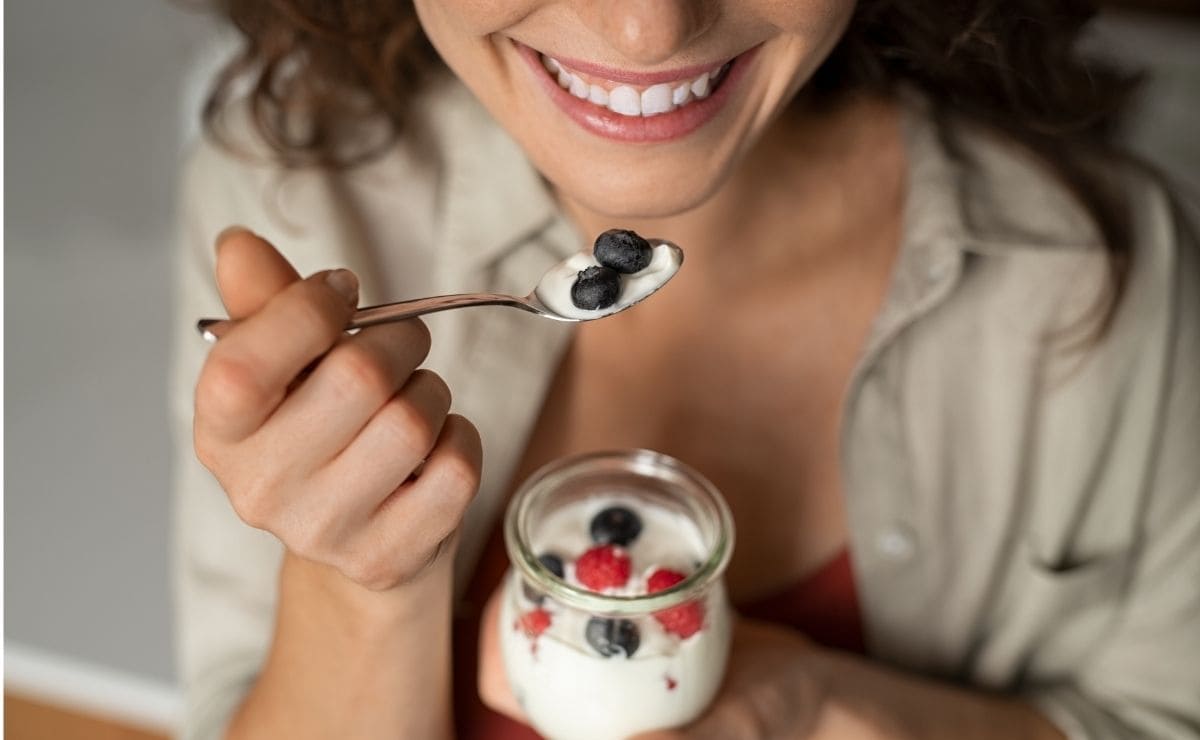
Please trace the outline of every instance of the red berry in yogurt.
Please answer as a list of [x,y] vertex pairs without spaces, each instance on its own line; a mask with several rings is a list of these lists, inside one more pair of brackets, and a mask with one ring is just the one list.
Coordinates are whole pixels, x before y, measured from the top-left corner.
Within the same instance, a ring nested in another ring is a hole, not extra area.
[[619,588],[625,585],[629,579],[631,568],[631,561],[624,549],[613,545],[602,545],[591,548],[578,558],[575,564],[575,575],[577,580],[588,589],[599,592],[608,589]]
[[517,625],[528,637],[535,638],[540,635],[551,625],[552,617],[548,611],[539,608],[523,614],[517,619]]
[[[702,602],[690,602],[654,613],[654,617],[666,631],[685,639],[697,633],[703,628],[704,612]],[[660,568],[651,573],[647,580],[647,593],[653,593],[671,588],[686,579],[685,575],[677,571]]]

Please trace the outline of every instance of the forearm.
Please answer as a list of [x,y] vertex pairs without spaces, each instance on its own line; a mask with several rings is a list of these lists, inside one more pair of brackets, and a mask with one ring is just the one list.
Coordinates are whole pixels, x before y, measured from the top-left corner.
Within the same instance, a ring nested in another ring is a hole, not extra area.
[[452,587],[450,553],[445,553],[416,579],[389,592],[372,592],[348,581],[329,568],[288,555],[280,572],[280,597],[273,644],[261,674],[230,725],[227,737],[231,740],[246,738],[384,738],[417,737],[434,739],[452,736],[450,635]]
[[1063,740],[1063,734],[1031,706],[1016,698],[953,686],[887,668],[847,654],[821,650],[813,658],[826,690],[817,726],[812,736],[815,740],[860,738],[864,740],[1003,740],[1014,738],[1033,740]]

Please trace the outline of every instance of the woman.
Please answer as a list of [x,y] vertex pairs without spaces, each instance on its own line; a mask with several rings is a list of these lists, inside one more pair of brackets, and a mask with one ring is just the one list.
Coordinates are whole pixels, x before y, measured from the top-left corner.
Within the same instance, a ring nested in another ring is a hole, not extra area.
[[[181,655],[191,737],[498,737],[513,730],[473,707],[475,674],[452,662],[451,614],[463,616],[455,659],[479,657],[478,694],[495,711],[520,719],[495,657],[493,609],[472,625],[504,564],[494,526],[513,486],[549,459],[596,448],[653,447],[699,467],[729,499],[741,537],[726,580],[741,617],[724,689],[703,719],[669,737],[1200,738],[1200,391],[1196,253],[1155,181],[1116,155],[1108,137],[1130,85],[1124,77],[1077,60],[1070,48],[1088,12],[1076,2],[961,3],[573,0],[350,2],[223,2],[248,44],[220,83],[208,117],[216,137],[193,153],[185,184],[182,318],[227,312],[245,321],[210,350],[186,335],[178,347],[178,418],[194,427],[195,454],[213,476],[185,459],[179,481]],[[688,262],[670,286],[635,310],[573,329],[503,310],[464,311],[343,335],[353,306],[443,292],[487,290],[524,294],[547,266],[614,226],[679,242]]]

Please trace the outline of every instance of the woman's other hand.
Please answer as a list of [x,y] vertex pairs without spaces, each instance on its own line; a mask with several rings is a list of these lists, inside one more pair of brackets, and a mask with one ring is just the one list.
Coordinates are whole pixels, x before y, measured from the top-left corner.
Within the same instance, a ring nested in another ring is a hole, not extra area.
[[[697,740],[706,739],[739,740],[811,738],[816,736],[824,705],[824,690],[811,668],[812,646],[797,632],[760,621],[738,618],[735,624],[726,675],[717,696],[699,720],[684,728],[652,732],[636,736],[638,740]],[[856,734],[838,735],[849,738],[866,736]]]
[[426,326],[416,320],[367,328],[352,336],[343,331],[358,302],[358,280],[348,270],[323,271],[303,280],[270,244],[245,229],[231,229],[217,240],[217,283],[230,317],[242,320],[210,352],[196,387],[194,441],[198,458],[219,480],[239,517],[249,525],[271,532],[295,555],[333,568],[352,581],[374,591],[388,590],[413,578],[440,556],[478,487],[481,454],[478,433],[464,418],[448,414],[452,396],[440,376],[419,368],[430,347]]
[[[637,736],[639,740],[680,740],[707,739],[734,740],[768,738],[808,738],[813,736],[823,704],[823,689],[809,669],[810,644],[796,632],[753,620],[738,618],[735,624],[726,676],[718,695],[701,718],[686,728],[653,732]],[[481,622],[478,686],[482,701],[492,709],[522,722],[528,721],[508,686],[502,663],[497,624],[502,587],[490,597]]]

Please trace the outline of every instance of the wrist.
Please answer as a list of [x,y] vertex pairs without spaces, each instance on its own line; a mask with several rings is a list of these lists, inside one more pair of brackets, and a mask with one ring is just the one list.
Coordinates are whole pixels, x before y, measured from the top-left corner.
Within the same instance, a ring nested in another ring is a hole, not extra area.
[[285,553],[280,576],[281,593],[298,597],[305,603],[333,612],[340,619],[359,629],[379,628],[387,630],[416,621],[425,621],[443,612],[447,615],[452,597],[455,544],[449,541],[440,554],[411,579],[394,587],[383,590],[372,590],[348,578],[334,567],[303,558],[290,552]]
[[847,666],[855,659],[842,653],[814,645],[809,661],[823,690],[811,738],[817,740],[904,740],[913,736],[897,718],[891,714],[878,702],[872,700],[872,693],[869,680],[864,680],[865,686],[851,686],[846,683],[847,674],[855,674],[852,666]]
[[816,648],[809,662],[824,692],[812,738],[853,738],[867,740],[906,740],[912,738],[1063,738],[1061,733],[1050,722],[1028,705],[1012,697],[955,685],[897,671],[852,655]]

